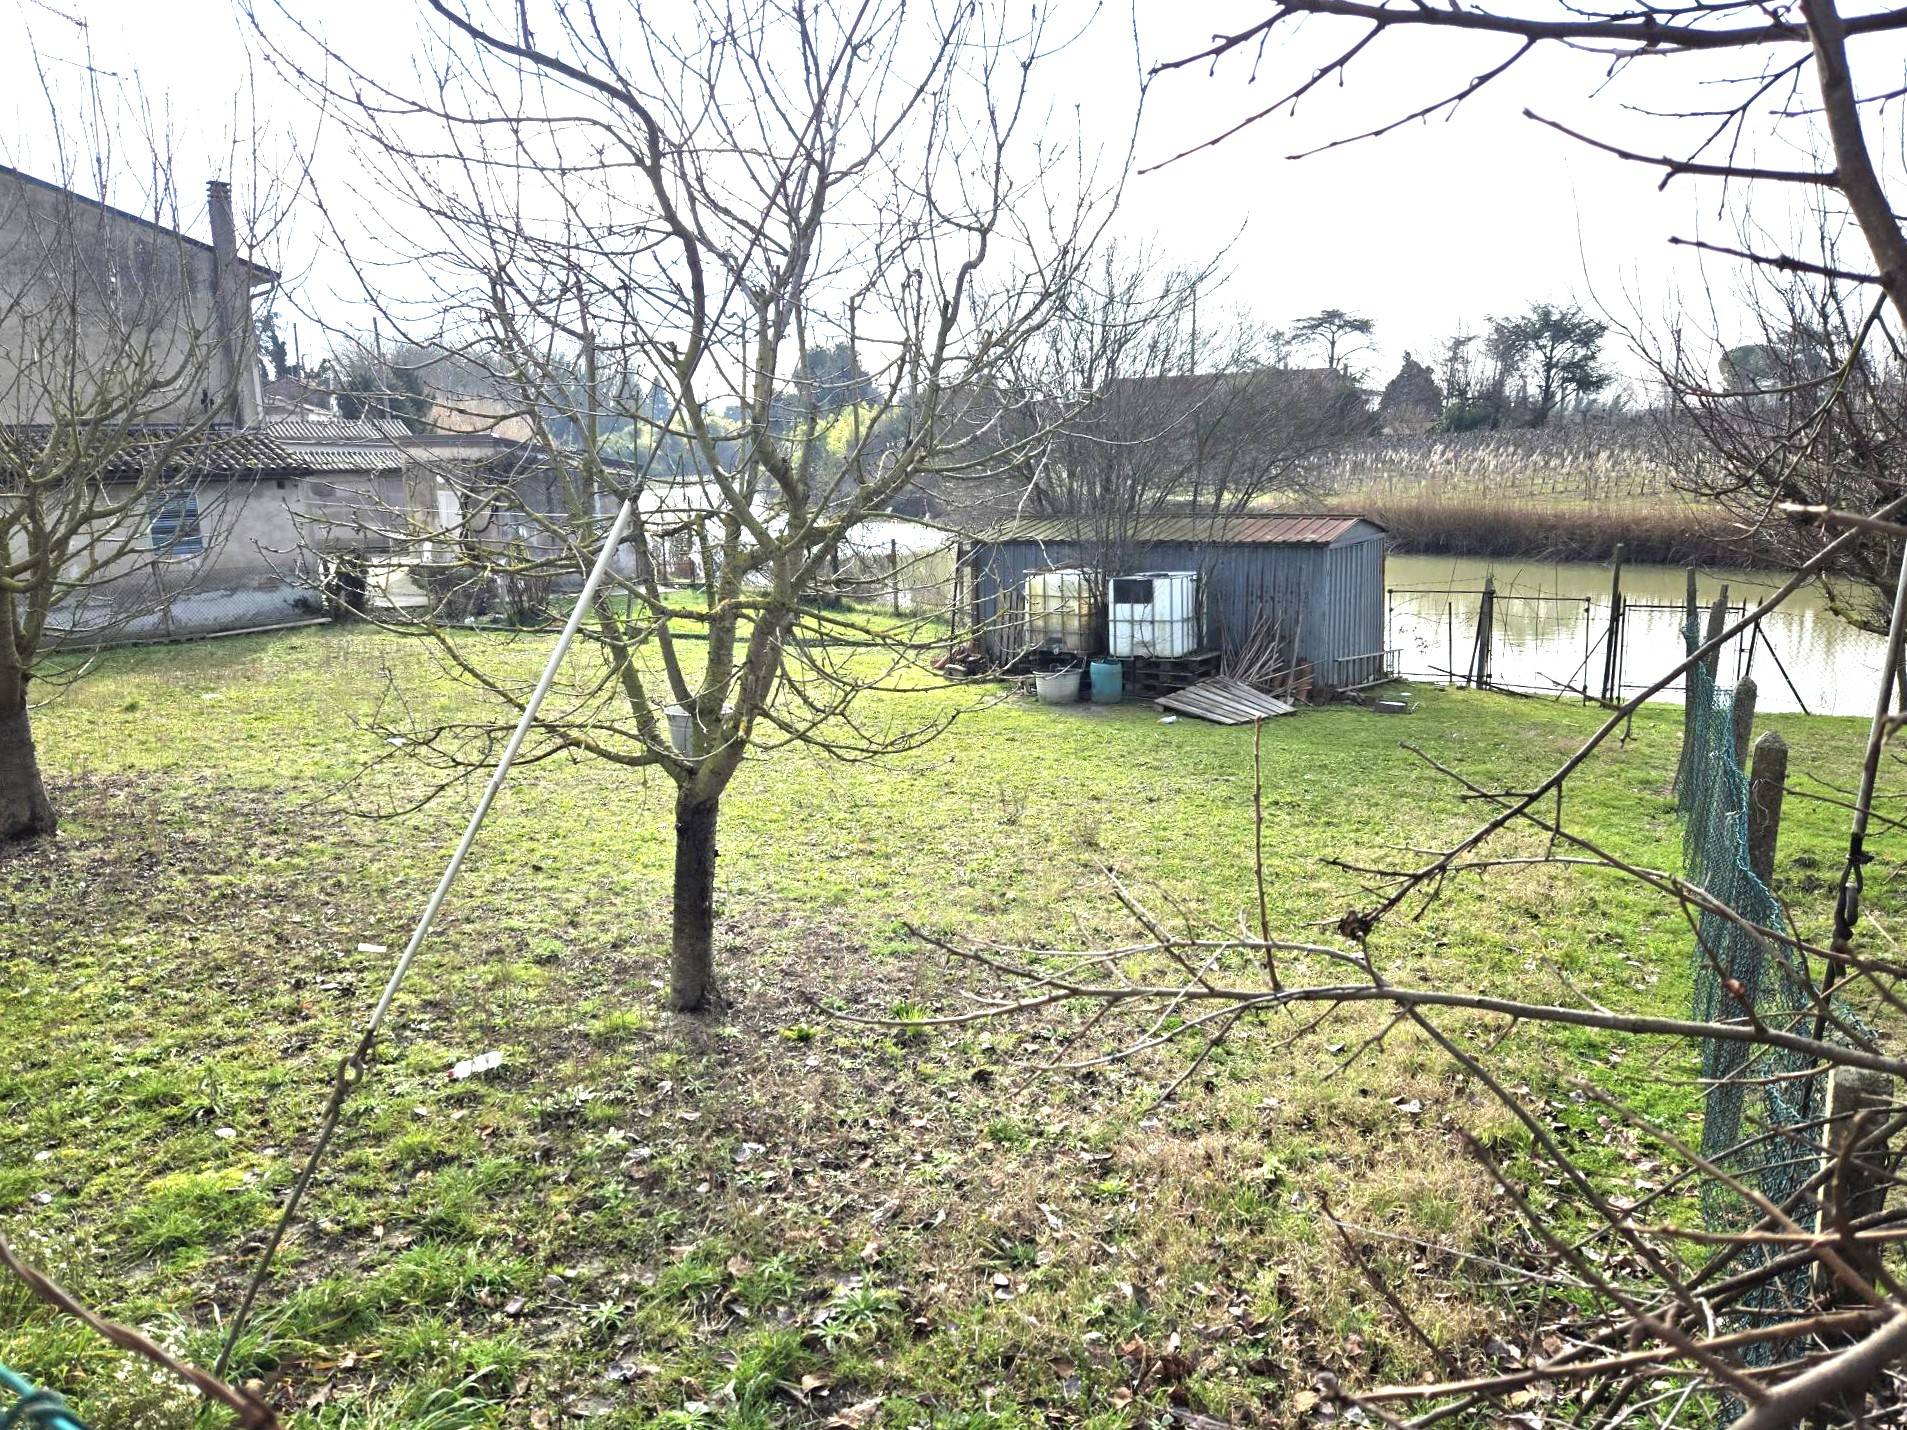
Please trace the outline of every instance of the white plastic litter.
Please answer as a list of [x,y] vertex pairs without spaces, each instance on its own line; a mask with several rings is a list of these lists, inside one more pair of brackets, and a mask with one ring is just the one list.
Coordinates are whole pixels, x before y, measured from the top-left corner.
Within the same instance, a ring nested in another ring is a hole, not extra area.
[[503,1060],[502,1050],[491,1050],[475,1057],[459,1061],[451,1068],[449,1076],[453,1080],[463,1080],[478,1074],[493,1070],[500,1066]]

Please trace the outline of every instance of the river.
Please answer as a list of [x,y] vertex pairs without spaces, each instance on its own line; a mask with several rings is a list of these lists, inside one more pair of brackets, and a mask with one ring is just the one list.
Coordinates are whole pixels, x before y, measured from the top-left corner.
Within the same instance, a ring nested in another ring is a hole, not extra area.
[[[1492,670],[1494,684],[1554,693],[1559,686],[1601,688],[1612,576],[1609,566],[1391,554],[1386,563],[1388,639],[1403,677],[1442,682],[1453,667],[1460,677],[1471,665],[1483,579],[1493,575],[1497,597]],[[1718,676],[1725,684],[1752,674],[1762,711],[1871,715],[1884,641],[1835,617],[1817,587],[1800,590],[1764,621],[1761,640],[1735,642],[1724,653]],[[1626,613],[1620,665],[1625,696],[1636,693],[1672,668],[1683,657],[1682,616],[1686,577],[1681,567],[1625,566],[1622,579]],[[1725,584],[1730,605],[1757,602],[1781,583],[1779,573],[1703,571],[1697,581],[1704,612]],[[1680,702],[1678,684],[1660,698]]]

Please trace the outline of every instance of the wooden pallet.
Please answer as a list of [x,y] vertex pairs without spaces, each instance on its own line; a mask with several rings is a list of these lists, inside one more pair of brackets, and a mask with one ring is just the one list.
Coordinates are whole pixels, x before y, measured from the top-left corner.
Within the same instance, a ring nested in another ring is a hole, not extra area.
[[1221,656],[1215,651],[1203,651],[1179,658],[1139,657],[1122,659],[1125,697],[1137,699],[1153,698],[1180,690],[1218,674]]
[[1159,708],[1227,725],[1249,724],[1261,719],[1291,714],[1295,707],[1233,678],[1220,676],[1205,680],[1180,691],[1155,699],[1154,704]]

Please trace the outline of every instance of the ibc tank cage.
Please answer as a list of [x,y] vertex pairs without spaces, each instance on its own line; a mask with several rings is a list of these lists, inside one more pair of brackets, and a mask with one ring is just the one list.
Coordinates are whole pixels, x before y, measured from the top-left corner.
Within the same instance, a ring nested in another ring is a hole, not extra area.
[[1024,646],[1029,649],[1044,649],[1083,654],[1088,652],[1091,583],[1087,572],[1076,568],[1062,568],[1029,574],[1025,583]]
[[1177,658],[1193,653],[1199,647],[1199,623],[1197,605],[1197,574],[1193,572],[1155,571],[1115,577],[1109,582],[1109,653],[1116,658]]

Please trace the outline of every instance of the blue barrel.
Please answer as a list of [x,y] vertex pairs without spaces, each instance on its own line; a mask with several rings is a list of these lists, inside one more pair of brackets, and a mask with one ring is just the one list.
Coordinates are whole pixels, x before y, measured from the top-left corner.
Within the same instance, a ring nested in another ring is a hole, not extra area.
[[1091,699],[1093,703],[1109,704],[1121,702],[1123,686],[1123,666],[1118,660],[1094,660],[1090,665]]

